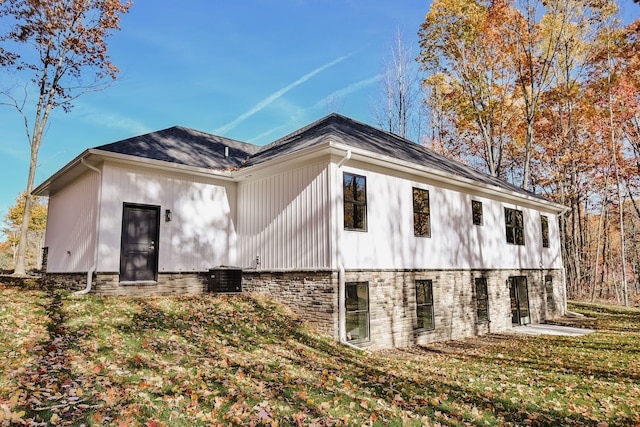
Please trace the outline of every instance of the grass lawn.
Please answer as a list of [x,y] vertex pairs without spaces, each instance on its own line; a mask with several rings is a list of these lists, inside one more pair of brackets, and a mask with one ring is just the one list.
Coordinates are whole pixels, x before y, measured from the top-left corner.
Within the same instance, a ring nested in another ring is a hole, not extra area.
[[75,296],[66,291],[40,289],[36,283],[13,282],[5,278],[0,285],[0,425],[135,425],[146,426],[239,425],[292,426],[518,425],[546,426],[571,425],[616,426],[640,424],[640,310],[576,303],[569,307],[588,316],[571,324],[597,329],[597,333],[581,337],[524,336],[500,334],[406,349],[365,354],[340,345],[297,320],[286,308],[260,296],[246,294],[235,296],[212,295],[139,298]]

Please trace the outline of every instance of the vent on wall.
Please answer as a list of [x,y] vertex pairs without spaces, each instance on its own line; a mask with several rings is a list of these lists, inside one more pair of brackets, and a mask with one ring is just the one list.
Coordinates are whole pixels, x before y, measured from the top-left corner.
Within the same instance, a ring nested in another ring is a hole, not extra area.
[[242,271],[240,268],[220,266],[209,270],[208,285],[208,292],[221,293],[237,293],[242,292],[242,288],[241,284],[242,280]]

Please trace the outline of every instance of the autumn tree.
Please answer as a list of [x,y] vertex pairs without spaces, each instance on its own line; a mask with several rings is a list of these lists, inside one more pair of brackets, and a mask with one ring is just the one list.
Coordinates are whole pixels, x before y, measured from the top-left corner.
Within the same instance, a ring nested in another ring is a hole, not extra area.
[[[67,112],[71,109],[73,101],[84,93],[101,89],[109,80],[117,78],[118,69],[111,62],[107,52],[107,39],[113,30],[119,29],[120,16],[129,10],[131,2],[122,3],[118,0],[5,0],[0,3],[0,21],[9,31],[0,37],[4,45],[0,55],[2,66],[26,77],[32,84],[32,88],[22,88],[27,95],[20,97],[8,88],[3,88],[4,104],[14,107],[23,119],[31,152],[23,220],[20,232],[15,274],[24,274],[27,236],[32,210],[33,199],[31,193],[33,189],[39,151],[52,110],[60,108]],[[29,103],[29,94],[36,98],[33,103]]]
[[627,303],[627,277],[640,270],[640,240],[634,237],[640,226],[640,61],[640,20],[623,29],[617,18],[617,0],[435,0],[420,30],[421,50],[419,60],[425,73],[431,131],[428,144],[440,152],[476,166],[475,159],[482,159],[488,172],[551,198],[569,208],[560,218],[561,241],[570,297],[581,297],[609,285],[621,302]]
[[525,133],[523,142],[522,187],[528,190],[531,186],[531,160],[535,144],[534,138],[535,132],[535,125],[542,97],[549,86],[561,38],[567,28],[568,10],[571,6],[569,0],[497,0],[506,2],[507,18],[502,23],[502,31],[510,56],[513,60],[519,96],[522,101],[522,119]]
[[604,23],[617,11],[615,1],[584,2],[573,0],[566,0],[564,7],[555,10],[556,17],[547,17],[548,25],[557,27],[556,50],[550,71],[549,86],[542,94],[540,100],[539,115],[536,121],[535,132],[538,136],[531,158],[532,170],[530,181],[539,187],[548,188],[552,197],[571,208],[560,219],[564,260],[569,282],[573,286],[590,281],[592,271],[589,267],[589,230],[584,213],[584,201],[598,189],[594,182],[599,173],[597,167],[604,159],[600,144],[594,144],[594,137],[588,123],[593,114],[591,105],[586,101],[585,92],[587,88],[588,76],[587,72],[597,52],[598,38],[605,29]]
[[480,158],[485,162],[488,173],[500,177],[507,145],[513,142],[510,132],[513,128],[515,114],[520,107],[519,102],[513,95],[515,81],[511,59],[507,54],[498,23],[505,19],[503,3],[475,0],[435,0],[419,32],[421,49],[419,58],[422,68],[427,74],[424,83],[432,97],[426,100],[432,112],[453,112],[458,144],[464,146],[464,150],[450,146],[448,151],[466,151],[466,156]]
[[9,253],[10,251],[10,246],[9,242],[5,241],[0,243],[0,271],[10,269],[12,266],[10,258],[11,258]]
[[637,92],[629,97],[625,85],[627,80],[624,72],[625,66],[619,63],[622,55],[616,54],[617,49],[614,45],[622,45],[614,41],[624,39],[624,31],[617,30],[613,23],[603,35],[603,64],[605,88],[603,92],[602,103],[604,108],[607,126],[603,129],[604,139],[608,141],[616,193],[619,219],[618,223],[620,239],[620,270],[622,298],[625,306],[629,306],[626,245],[624,223],[624,208],[625,202],[622,188],[623,172],[625,162],[622,143],[624,139],[624,123],[628,122],[628,110],[633,109],[633,105],[627,105],[630,99],[632,104],[637,104]]
[[[47,206],[45,198],[37,197],[32,197],[32,213],[28,226],[27,241],[25,247],[27,248],[25,261],[25,265],[34,268],[39,268],[42,263],[42,248],[43,250],[47,218]],[[5,226],[2,230],[6,237],[8,245],[11,250],[12,262],[14,267],[17,259],[17,251],[19,244],[20,234],[27,197],[25,191],[16,198],[16,204],[10,207],[5,217]]]
[[[633,149],[636,158],[640,158],[640,18],[625,28],[621,29],[616,45],[615,53],[618,60],[616,64],[619,77],[615,89],[615,95],[619,102],[620,108],[618,112],[620,119],[620,125],[619,129],[620,135]],[[640,173],[640,162],[636,163],[638,175]]]
[[440,73],[435,75],[430,76],[428,83],[423,84],[425,119],[425,128],[426,132],[422,137],[422,143],[427,147],[445,156],[461,161],[465,161],[465,144],[457,143],[463,139],[457,128],[457,119],[453,105],[453,89],[450,83],[450,79],[445,75]]
[[[622,28],[614,12],[616,4],[611,3],[611,13],[601,15],[597,20],[600,27],[596,37],[590,43],[592,55],[587,65],[588,72],[576,97],[580,112],[580,126],[586,126],[582,137],[586,142],[573,148],[572,161],[590,175],[587,191],[583,190],[580,202],[584,213],[580,214],[584,224],[591,228],[572,246],[581,245],[585,271],[583,275],[572,277],[572,265],[566,261],[570,287],[568,291],[584,294],[585,287],[589,285],[591,297],[602,296],[605,288],[613,289],[618,301],[625,304],[629,303],[628,278],[636,271],[634,255],[637,251],[637,239],[625,229],[629,226],[635,227],[636,223],[630,220],[629,215],[640,216],[640,208],[636,202],[638,195],[638,153],[633,150],[634,118],[638,112],[637,105],[639,89],[637,82],[638,53],[634,45],[631,27]],[[598,216],[597,222],[589,219]],[[568,229],[567,237],[573,237]]]

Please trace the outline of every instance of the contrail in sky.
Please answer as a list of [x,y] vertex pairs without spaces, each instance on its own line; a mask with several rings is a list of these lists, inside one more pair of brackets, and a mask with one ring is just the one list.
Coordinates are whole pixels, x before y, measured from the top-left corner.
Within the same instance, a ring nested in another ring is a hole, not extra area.
[[[382,73],[378,75],[353,83],[343,88],[338,90],[323,98],[311,107],[311,109],[319,109],[325,107],[330,100],[339,99],[348,95],[353,92],[354,92],[379,81],[383,77]],[[260,134],[244,142],[253,143],[273,133],[286,128],[291,123],[284,123]]]
[[338,58],[316,69],[305,75],[291,84],[269,96],[257,104],[248,111],[241,115],[231,122],[215,130],[214,133],[219,134],[223,134],[229,131],[248,118],[264,108],[268,105],[282,96],[289,91],[303,83],[319,73],[343,61],[357,52],[354,52]]
[[382,78],[382,73],[375,76],[352,84],[342,89],[336,91],[325,97],[316,103],[312,108],[319,108],[324,107],[327,102],[333,99],[339,98],[347,95],[360,89],[376,82]]

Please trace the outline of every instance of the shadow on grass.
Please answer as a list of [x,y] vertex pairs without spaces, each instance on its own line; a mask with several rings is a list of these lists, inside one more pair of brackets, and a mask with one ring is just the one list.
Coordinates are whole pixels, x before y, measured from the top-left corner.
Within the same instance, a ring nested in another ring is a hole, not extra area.
[[19,389],[26,393],[28,406],[22,408],[25,412],[25,419],[30,420],[31,424],[44,423],[54,424],[68,422],[84,421],[86,417],[86,409],[96,403],[79,393],[85,385],[83,381],[75,375],[69,363],[70,359],[69,349],[75,346],[77,339],[76,334],[70,334],[68,330],[67,318],[64,308],[64,301],[66,292],[41,286],[40,281],[26,280],[16,280],[13,285],[46,292],[48,303],[44,308],[49,320],[47,326],[48,337],[46,341],[40,343],[37,350],[36,361],[32,366],[26,369],[19,379]]
[[35,291],[43,289],[43,283],[40,277],[34,276],[14,276],[10,274],[0,274],[0,283],[4,286],[8,288],[22,288],[20,289]]
[[[444,377],[432,376],[418,382],[411,373],[390,369],[385,354],[364,355],[352,349],[338,345],[329,338],[310,332],[298,319],[274,314],[276,307],[272,302],[246,295],[219,297],[193,297],[204,301],[199,310],[182,313],[168,313],[143,298],[135,301],[140,309],[128,323],[119,326],[121,333],[135,337],[151,337],[159,332],[180,337],[183,355],[193,365],[182,368],[203,371],[195,360],[206,360],[210,369],[199,374],[202,381],[230,398],[228,405],[239,400],[250,400],[253,405],[267,398],[294,407],[312,419],[340,416],[323,403],[350,405],[356,403],[356,413],[379,413],[380,419],[394,419],[404,413],[418,414],[446,425],[470,424],[473,419],[459,408],[474,407],[486,413],[496,413],[500,422],[544,426],[567,425],[597,425],[596,421],[579,414],[528,405],[505,397],[491,396]],[[503,342],[515,339],[511,336],[492,336],[479,344],[460,341],[449,342],[444,353],[450,356],[461,355],[470,349],[480,348],[493,340]],[[157,390],[157,397],[164,393],[189,395],[191,386],[178,380],[170,382],[171,390]],[[160,358],[179,358],[176,345],[150,345]],[[158,370],[158,365],[151,360],[131,358],[123,362],[136,369]],[[436,350],[425,347],[408,350],[413,357],[426,357]],[[553,365],[515,361],[535,368],[549,370]],[[218,311],[221,300],[234,306],[233,310]],[[215,410],[212,402],[202,401],[201,410]],[[468,357],[487,361],[493,358],[476,354]],[[364,407],[359,406],[365,399],[374,402]],[[259,356],[269,351],[270,355],[266,361]],[[378,399],[384,401],[383,406],[375,403]]]
[[[48,290],[49,335],[34,369],[26,371],[20,380],[20,389],[33,396],[48,390],[49,400],[31,401],[26,414],[37,422],[50,422],[53,415],[71,424],[95,424],[93,415],[115,422],[125,409],[136,406],[135,419],[142,422],[157,416],[159,412],[171,412],[164,403],[182,399],[180,410],[187,411],[195,401],[200,411],[223,417],[239,403],[248,402],[250,410],[268,400],[271,415],[283,425],[296,425],[292,412],[304,413],[308,425],[312,420],[337,419],[349,414],[352,425],[371,423],[375,425],[400,424],[402,416],[410,414],[436,421],[443,425],[470,425],[484,421],[474,419],[469,408],[477,408],[488,423],[542,426],[569,425],[595,425],[599,422],[578,413],[554,409],[549,405],[538,405],[467,384],[451,370],[427,371],[422,378],[407,364],[396,364],[399,358],[427,366],[436,354],[446,357],[453,367],[477,362],[479,368],[503,364],[507,367],[527,369],[539,376],[591,375],[610,380],[619,374],[612,369],[594,365],[587,367],[563,357],[561,366],[549,359],[529,357],[522,346],[535,347],[539,352],[556,350],[561,356],[581,341],[564,339],[524,339],[509,335],[493,335],[367,355],[336,343],[328,336],[315,333],[279,305],[263,297],[254,295],[218,296],[214,295],[154,298],[117,298],[86,296],[87,311],[76,316],[97,316],[96,322],[75,318],[71,329],[65,309],[66,295],[60,291]],[[90,384],[99,375],[115,380],[115,372],[124,372],[114,387],[134,389],[132,394],[123,393],[114,405],[106,405],[95,392],[91,398],[74,395],[73,390]],[[87,350],[87,343],[96,343],[92,351],[81,356],[95,364],[102,353],[114,359],[108,373],[77,373],[69,363],[70,349]],[[125,308],[115,314],[119,320],[105,318],[104,304],[121,306]],[[614,425],[631,425],[635,420],[620,413],[617,418],[605,420]],[[510,378],[510,387],[532,380],[523,374],[522,378]],[[110,330],[119,335],[117,342],[100,336]],[[622,371],[632,381],[639,380],[632,371]],[[156,385],[150,377],[160,377],[162,385]],[[377,414],[377,422],[372,422],[372,414]]]
[[553,323],[570,326],[585,327],[601,330],[607,330],[621,332],[640,333],[640,309],[632,307],[628,307],[605,305],[595,303],[572,301],[570,304],[570,309],[579,312],[586,317],[556,319]]

